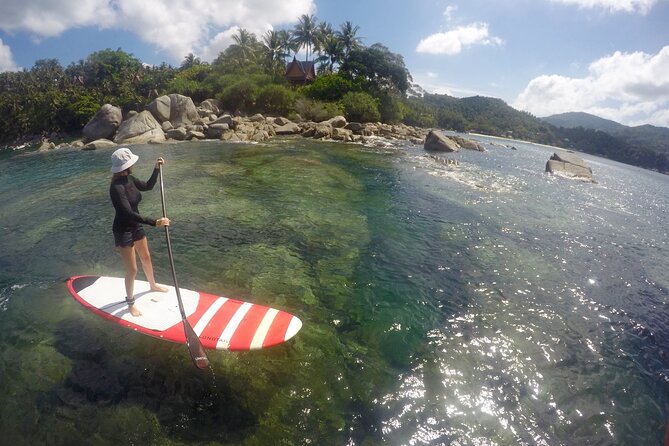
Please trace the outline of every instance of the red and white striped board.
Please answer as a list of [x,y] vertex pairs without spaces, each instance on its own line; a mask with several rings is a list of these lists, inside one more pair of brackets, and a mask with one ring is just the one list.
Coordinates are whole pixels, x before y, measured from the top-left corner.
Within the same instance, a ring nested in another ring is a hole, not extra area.
[[[204,348],[236,351],[255,350],[280,344],[295,336],[302,326],[300,319],[286,312],[260,305],[180,288],[180,292],[187,319],[200,339]],[[182,320],[174,287],[168,287],[167,293],[151,291],[148,282],[136,280],[134,286],[135,297],[137,306],[142,312],[142,316],[134,317],[129,313],[125,298],[126,292],[123,278],[99,276],[76,276],[68,279],[68,289],[77,301],[94,313],[120,325],[151,336],[179,343],[186,344]]]

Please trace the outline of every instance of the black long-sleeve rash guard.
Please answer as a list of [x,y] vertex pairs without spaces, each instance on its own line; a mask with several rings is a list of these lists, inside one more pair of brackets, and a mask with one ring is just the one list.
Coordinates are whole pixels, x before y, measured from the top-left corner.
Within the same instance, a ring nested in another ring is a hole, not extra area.
[[141,191],[146,191],[150,190],[155,186],[159,173],[159,169],[155,168],[151,176],[147,182],[144,182],[131,175],[120,177],[113,181],[110,187],[110,194],[111,200],[116,212],[113,224],[113,231],[121,232],[134,230],[143,223],[153,226],[156,226],[156,219],[149,218],[139,215],[138,206],[142,198]]

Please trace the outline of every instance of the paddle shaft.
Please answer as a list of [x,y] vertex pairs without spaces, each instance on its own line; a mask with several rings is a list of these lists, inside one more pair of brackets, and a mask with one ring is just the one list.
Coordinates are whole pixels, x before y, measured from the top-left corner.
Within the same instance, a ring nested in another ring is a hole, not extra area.
[[[173,280],[183,324],[188,348],[192,359],[196,366],[201,369],[205,368],[209,366],[209,361],[199,338],[187,320],[176,275],[176,270],[174,262],[169,231],[169,226],[164,226],[169,259]],[[159,164],[159,170],[160,186],[162,209],[163,217],[167,217],[166,210],[164,188],[162,169],[162,165]]]

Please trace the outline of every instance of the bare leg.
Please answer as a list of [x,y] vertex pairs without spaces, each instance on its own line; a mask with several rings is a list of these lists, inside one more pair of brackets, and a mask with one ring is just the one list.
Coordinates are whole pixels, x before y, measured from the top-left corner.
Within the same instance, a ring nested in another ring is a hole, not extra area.
[[[137,263],[134,249],[131,247],[121,247],[123,248],[118,248],[123,260],[126,273],[125,276],[125,286],[127,299],[133,299],[134,295],[134,282],[137,272]],[[135,304],[129,305],[129,310],[132,315],[136,317],[142,314]]]
[[148,245],[147,237],[140,240],[135,242],[135,249],[140,258],[143,270],[148,281],[150,285],[150,289],[154,291],[167,292],[168,290],[167,288],[156,283],[154,276],[151,257]]

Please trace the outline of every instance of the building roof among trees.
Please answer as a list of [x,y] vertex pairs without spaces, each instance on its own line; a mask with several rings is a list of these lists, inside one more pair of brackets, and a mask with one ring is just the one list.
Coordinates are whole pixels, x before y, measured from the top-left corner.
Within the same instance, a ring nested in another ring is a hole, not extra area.
[[301,83],[312,82],[316,76],[315,69],[315,65],[314,61],[298,61],[295,56],[292,61],[287,64],[286,73],[285,75],[288,80],[292,82],[303,82]]

